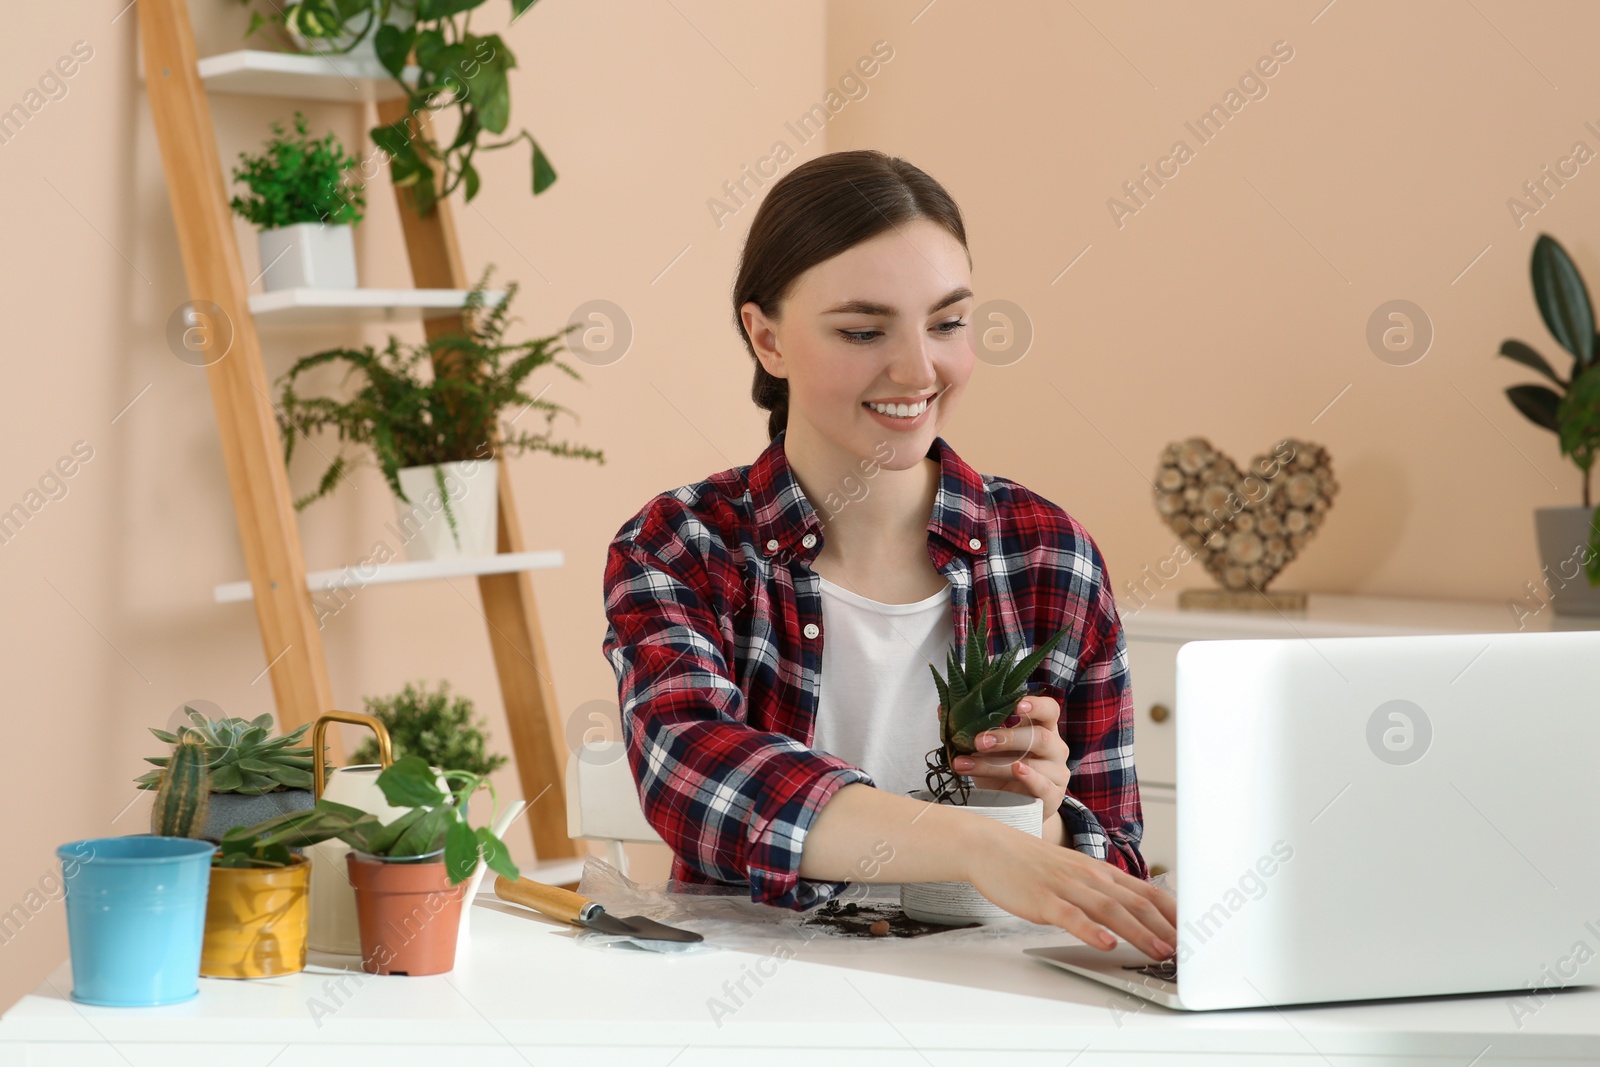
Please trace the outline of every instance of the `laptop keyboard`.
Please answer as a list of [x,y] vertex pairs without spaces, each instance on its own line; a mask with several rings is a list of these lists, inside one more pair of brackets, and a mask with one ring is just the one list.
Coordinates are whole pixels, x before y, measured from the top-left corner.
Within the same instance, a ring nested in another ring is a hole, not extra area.
[[1175,959],[1169,959],[1150,964],[1142,965],[1124,965],[1122,969],[1126,970],[1135,971],[1143,975],[1169,982],[1176,982],[1178,978],[1177,969],[1177,963]]

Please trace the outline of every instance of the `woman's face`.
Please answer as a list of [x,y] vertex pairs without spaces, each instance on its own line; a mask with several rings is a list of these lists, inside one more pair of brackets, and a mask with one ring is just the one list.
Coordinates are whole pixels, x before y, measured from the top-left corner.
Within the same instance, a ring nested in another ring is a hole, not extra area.
[[[768,372],[789,382],[788,442],[817,439],[853,456],[881,455],[884,441],[894,449],[884,466],[903,470],[919,463],[947,422],[971,374],[975,357],[967,324],[974,305],[966,250],[946,229],[931,220],[918,219],[889,230],[809,269],[797,279],[776,321],[765,316],[753,301],[742,306],[743,321],[755,350]],[[915,417],[875,412],[867,402],[906,404]]]

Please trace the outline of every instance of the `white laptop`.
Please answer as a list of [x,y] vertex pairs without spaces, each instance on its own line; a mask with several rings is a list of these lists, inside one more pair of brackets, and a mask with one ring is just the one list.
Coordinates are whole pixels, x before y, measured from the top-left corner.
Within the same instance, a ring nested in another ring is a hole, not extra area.
[[1174,1009],[1206,1010],[1463,993],[1553,991],[1568,986],[1600,984],[1600,631],[1542,632],[1188,642],[1177,653],[1177,959],[1158,966],[1127,942],[1108,952],[1081,945],[1023,950],[1047,962]]

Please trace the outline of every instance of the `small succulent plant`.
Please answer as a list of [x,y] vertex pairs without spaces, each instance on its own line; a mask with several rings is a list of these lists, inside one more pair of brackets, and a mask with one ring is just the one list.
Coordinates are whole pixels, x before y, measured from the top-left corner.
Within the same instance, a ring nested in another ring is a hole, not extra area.
[[[273,716],[266,713],[252,720],[234,717],[211,720],[190,706],[184,708],[192,723],[181,726],[177,734],[151,727],[149,731],[161,741],[177,746],[192,738],[204,745],[210,778],[210,792],[258,795],[282,789],[311,789],[313,784],[310,746],[296,747],[311,725],[302,725],[290,733],[272,739]],[[144,758],[159,769],[135,779],[141,789],[157,789],[171,756]]]
[[940,697],[939,718],[941,745],[928,753],[925,782],[935,802],[948,802],[958,795],[963,806],[967,803],[971,788],[969,780],[953,769],[952,763],[957,756],[975,754],[977,735],[1002,725],[1014,711],[1016,703],[1028,694],[1027,679],[1069,629],[1064,628],[1019,662],[1014,662],[1020,650],[1011,648],[992,658],[987,654],[988,636],[986,613],[980,606],[967,643],[957,642],[949,652],[947,677],[942,677],[930,663]]

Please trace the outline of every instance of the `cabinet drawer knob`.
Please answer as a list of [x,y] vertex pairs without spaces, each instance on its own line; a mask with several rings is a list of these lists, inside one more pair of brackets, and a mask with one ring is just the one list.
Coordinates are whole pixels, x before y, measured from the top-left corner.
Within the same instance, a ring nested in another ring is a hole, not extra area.
[[1164,722],[1169,718],[1171,713],[1169,708],[1165,705],[1160,703],[1156,703],[1151,705],[1149,712],[1150,718],[1156,722]]

